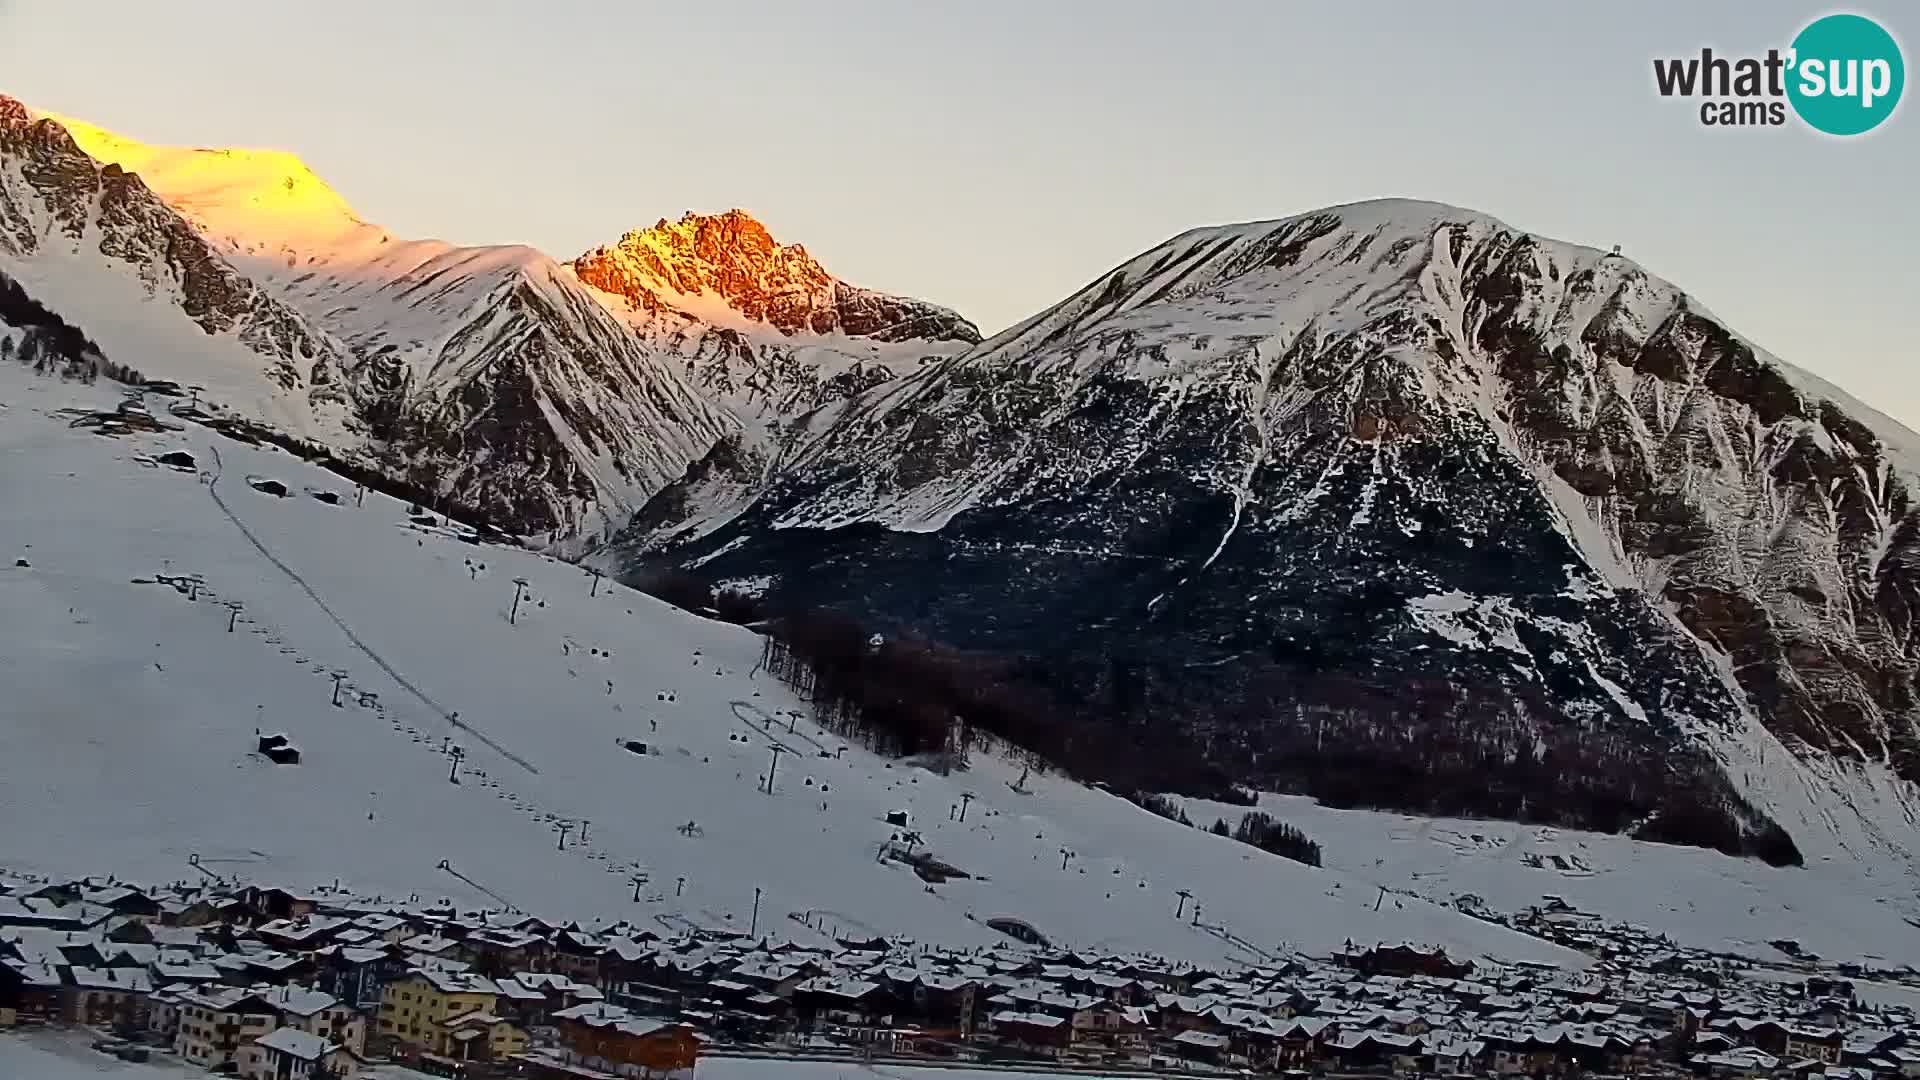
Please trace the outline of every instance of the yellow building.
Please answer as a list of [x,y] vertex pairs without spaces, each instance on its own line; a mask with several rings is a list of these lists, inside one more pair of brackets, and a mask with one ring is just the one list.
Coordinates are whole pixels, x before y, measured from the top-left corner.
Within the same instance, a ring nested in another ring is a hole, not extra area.
[[485,1012],[472,1012],[447,1018],[436,1025],[436,1036],[431,1048],[434,1053],[460,1060],[500,1060],[526,1051],[529,1039],[528,1033],[510,1020]]
[[430,1048],[444,1044],[443,1021],[466,1014],[479,1013],[491,1014],[497,1005],[497,987],[491,980],[466,973],[451,973],[429,969],[414,969],[405,976],[389,983],[383,990],[378,1029],[382,1035],[407,1043]]
[[237,1063],[243,1050],[278,1026],[279,1014],[263,994],[249,990],[219,988],[181,995],[178,1003],[179,1019],[174,1041],[174,1052],[191,1064],[210,1070]]

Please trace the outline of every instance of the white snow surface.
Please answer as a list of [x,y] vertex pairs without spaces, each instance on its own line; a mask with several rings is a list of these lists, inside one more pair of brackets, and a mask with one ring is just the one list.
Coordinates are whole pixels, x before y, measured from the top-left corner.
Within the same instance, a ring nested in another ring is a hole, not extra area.
[[[1297,827],[1321,845],[1325,866],[1367,883],[1449,904],[1462,896],[1478,896],[1490,910],[1515,913],[1557,895],[1580,910],[1661,931],[1679,943],[1779,962],[1785,958],[1768,943],[1790,938],[1830,962],[1861,961],[1888,967],[1920,961],[1920,911],[1910,877],[1902,867],[1837,856],[1814,858],[1803,868],[1779,868],[1702,849],[1647,842],[1622,836],[1499,821],[1415,817],[1379,811],[1333,809],[1305,796],[1262,795],[1258,809]],[[1202,827],[1222,816],[1231,826],[1247,808],[1183,799],[1187,814]]]
[[[1442,943],[1455,953],[1579,965],[1574,954],[1423,902],[1373,912],[1365,877],[1305,867],[1159,819],[1114,796],[1038,774],[1016,795],[1017,766],[982,752],[951,778],[879,758],[843,743],[804,720],[766,732],[750,721],[802,707],[780,684],[752,674],[760,644],[748,630],[702,620],[603,581],[595,598],[580,568],[517,549],[465,545],[449,529],[411,524],[405,506],[372,493],[356,508],[351,484],[274,449],[244,446],[191,426],[179,433],[111,439],[68,426],[66,407],[112,408],[115,390],[60,382],[11,365],[0,370],[0,683],[7,695],[0,735],[0,821],[37,824],[0,833],[0,867],[42,874],[108,873],[156,883],[198,876],[188,858],[222,875],[309,890],[338,880],[361,893],[497,906],[495,898],[550,918],[639,918],[745,929],[759,887],[761,934],[821,944],[790,912],[847,935],[894,934],[958,946],[1004,942],[984,920],[1016,916],[1062,943],[1215,961],[1295,948],[1325,954],[1346,940]],[[928,890],[906,867],[876,860],[889,810],[910,809],[927,850],[977,876]],[[274,766],[253,753],[255,732],[286,733],[304,754],[299,765]],[[1193,889],[1216,932],[1174,919],[1175,889]],[[151,457],[177,449],[193,454],[202,475],[152,465]],[[198,600],[151,579],[157,574],[202,576]],[[775,743],[784,747],[771,797],[756,787]],[[460,784],[448,783],[447,739],[465,751]],[[589,824],[561,849],[551,817]],[[247,479],[276,478],[290,497],[257,492]],[[962,791],[976,795],[963,825],[949,819]],[[517,577],[529,583],[514,626],[508,620]],[[330,705],[335,672],[344,672],[343,708]],[[309,488],[342,493],[339,507],[308,497]],[[639,905],[631,900],[636,869],[649,876]],[[643,740],[655,754],[630,754],[619,741]]]
[[159,1058],[140,1064],[127,1063],[92,1049],[83,1033],[59,1029],[23,1031],[0,1031],[0,1076],[12,1080],[91,1080],[101,1077],[115,1077],[124,1080],[184,1080],[188,1077],[205,1077],[209,1075],[205,1070],[178,1061]]

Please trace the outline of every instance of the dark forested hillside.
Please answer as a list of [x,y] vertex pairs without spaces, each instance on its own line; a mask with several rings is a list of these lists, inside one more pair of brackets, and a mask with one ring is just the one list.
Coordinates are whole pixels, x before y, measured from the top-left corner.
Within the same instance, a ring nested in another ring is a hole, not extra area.
[[84,332],[28,295],[22,284],[0,271],[0,322],[17,331],[0,342],[0,361],[12,359],[43,372],[56,372],[64,376],[92,379],[100,373],[106,358]]

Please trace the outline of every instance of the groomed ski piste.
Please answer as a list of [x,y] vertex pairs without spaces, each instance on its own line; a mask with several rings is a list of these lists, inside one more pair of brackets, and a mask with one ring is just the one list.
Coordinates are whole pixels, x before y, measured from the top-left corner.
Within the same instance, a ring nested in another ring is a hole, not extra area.
[[[1655,930],[1677,942],[1783,965],[1792,959],[1772,943],[1787,940],[1825,961],[1891,968],[1920,963],[1920,906],[1904,866],[1820,856],[1803,868],[1779,868],[1702,849],[1638,841],[1627,837],[1500,821],[1414,817],[1390,812],[1332,809],[1304,796],[1262,795],[1258,809],[1301,829],[1322,846],[1325,868],[1450,905],[1459,899],[1493,912],[1514,912],[1560,899],[1575,910]],[[1247,808],[1183,799],[1185,811],[1202,827],[1221,815],[1232,824]]]
[[[1323,843],[1331,869],[1314,869],[1157,817],[1110,793],[1088,788],[986,752],[949,776],[873,755],[813,726],[800,699],[755,668],[761,642],[750,630],[702,619],[534,552],[469,543],[437,513],[422,514],[275,449],[239,443],[169,412],[177,400],[148,394],[144,408],[175,431],[104,435],[74,419],[123,407],[124,387],[70,383],[9,363],[0,369],[0,868],[37,875],[109,874],[150,884],[218,877],[309,891],[335,887],[397,903],[449,899],[466,909],[511,908],[549,918],[727,928],[819,946],[836,937],[900,936],[952,947],[1006,943],[988,921],[1017,919],[1056,944],[1208,962],[1258,962],[1295,950],[1325,956],[1348,942],[1441,944],[1454,955],[1580,966],[1582,956],[1403,893],[1410,870],[1461,855],[1449,823],[1435,823],[1411,855],[1399,819],[1283,803],[1277,808]],[[1506,910],[1560,893],[1603,915],[1649,923],[1647,896],[1696,897],[1718,914],[1676,921],[1670,931],[1684,943],[1734,949],[1789,936],[1828,958],[1911,959],[1920,934],[1851,867],[1778,871],[1708,853],[1599,836],[1608,885],[1583,892],[1550,869],[1488,891],[1462,861],[1431,898],[1473,891]],[[919,849],[973,876],[931,885],[880,850],[909,830]],[[278,733],[299,749],[299,764],[275,765],[257,752],[258,736]],[[1786,903],[1730,905],[1725,898],[1739,888]],[[1174,917],[1185,889],[1201,918]],[[1500,837],[1523,827],[1471,824]]]

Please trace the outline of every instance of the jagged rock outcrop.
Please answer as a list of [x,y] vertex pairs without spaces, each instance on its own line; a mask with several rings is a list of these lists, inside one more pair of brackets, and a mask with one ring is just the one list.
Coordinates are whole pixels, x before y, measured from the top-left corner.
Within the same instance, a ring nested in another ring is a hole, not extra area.
[[854,286],[832,276],[799,245],[781,245],[744,210],[712,215],[693,214],[628,233],[618,243],[589,252],[573,262],[574,271],[621,312],[635,332],[674,359],[686,380],[740,422],[739,434],[720,441],[676,483],[673,495],[643,511],[648,521],[663,530],[699,531],[736,513],[782,451],[853,396],[962,351],[981,340],[977,328],[949,308]]
[[762,224],[740,209],[713,215],[687,213],[673,223],[661,218],[654,226],[630,232],[613,245],[594,249],[574,260],[573,267],[582,280],[649,312],[679,309],[686,299],[716,298],[748,322],[762,324],[783,334],[844,335],[886,342],[914,341],[977,343],[981,337],[976,327],[953,311],[933,304],[853,286],[830,275],[802,246],[778,244]]

